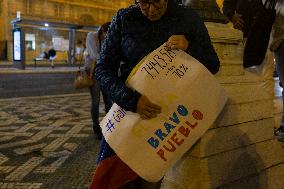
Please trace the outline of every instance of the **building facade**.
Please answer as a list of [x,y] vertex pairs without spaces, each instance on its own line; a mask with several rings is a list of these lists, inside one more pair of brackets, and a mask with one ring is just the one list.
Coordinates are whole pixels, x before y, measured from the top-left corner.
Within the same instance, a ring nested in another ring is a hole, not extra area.
[[[0,0],[0,25],[2,26],[0,29],[0,60],[7,59],[11,60],[12,54],[12,39],[11,30],[12,28],[11,21],[17,17],[17,13],[20,14],[21,18],[31,20],[45,22],[51,22],[66,23],[90,26],[99,26],[105,22],[110,21],[114,14],[122,7],[126,7],[134,1],[130,0],[120,1],[106,0]],[[60,36],[68,40],[68,31],[52,30],[45,30],[31,27],[25,30],[26,36],[30,41],[26,42],[27,47],[26,52],[27,52],[26,59],[28,60],[36,56],[40,50],[38,47],[42,46],[42,42],[47,42],[46,46],[50,45],[51,36]],[[79,40],[84,40],[83,34],[78,34]],[[29,43],[34,40],[35,42]]]

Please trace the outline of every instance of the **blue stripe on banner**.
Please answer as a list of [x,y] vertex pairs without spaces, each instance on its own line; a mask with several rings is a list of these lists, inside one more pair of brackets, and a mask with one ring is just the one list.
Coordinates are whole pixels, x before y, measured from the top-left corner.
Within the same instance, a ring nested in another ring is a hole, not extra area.
[[111,148],[104,138],[103,137],[101,144],[100,152],[97,160],[97,164],[98,164],[105,159],[114,155],[115,155],[115,153]]

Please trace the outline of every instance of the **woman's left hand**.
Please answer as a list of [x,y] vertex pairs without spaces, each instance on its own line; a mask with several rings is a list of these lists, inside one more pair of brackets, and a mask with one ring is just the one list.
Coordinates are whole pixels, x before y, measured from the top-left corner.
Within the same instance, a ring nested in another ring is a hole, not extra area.
[[189,44],[189,43],[185,36],[183,35],[172,35],[168,40],[166,43],[166,47],[170,48],[168,49],[170,50],[177,49],[184,50],[184,51],[188,48]]

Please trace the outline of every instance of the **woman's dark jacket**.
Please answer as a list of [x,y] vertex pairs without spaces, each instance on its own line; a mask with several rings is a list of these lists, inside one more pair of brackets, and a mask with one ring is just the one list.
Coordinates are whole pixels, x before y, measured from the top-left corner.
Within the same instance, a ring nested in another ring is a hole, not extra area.
[[[209,70],[213,73],[218,72],[220,64],[216,53],[213,48],[206,28],[203,22],[197,14],[192,9],[179,6],[175,4],[172,0],[168,0],[168,6],[167,11],[160,20],[152,22],[145,17],[138,6],[132,6],[128,8],[120,10],[113,19],[100,53],[100,57],[96,66],[95,73],[95,77],[106,90],[110,92],[113,101],[126,110],[135,112],[136,110],[137,102],[141,94],[125,85],[125,81],[131,71],[141,59],[167,41],[171,35],[184,34],[189,42],[189,47],[186,52],[201,62]],[[118,71],[120,67],[121,76],[118,76]],[[121,61],[124,63],[121,66]]]

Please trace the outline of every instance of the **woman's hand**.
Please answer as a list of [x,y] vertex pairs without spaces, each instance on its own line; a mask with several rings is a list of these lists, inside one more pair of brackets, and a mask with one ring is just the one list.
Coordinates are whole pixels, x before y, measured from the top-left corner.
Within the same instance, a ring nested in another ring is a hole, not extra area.
[[137,105],[137,106],[136,112],[140,115],[142,119],[151,119],[157,117],[157,114],[161,113],[161,107],[157,105],[152,103],[147,97],[142,95],[139,99]]
[[184,50],[184,51],[188,48],[189,44],[189,43],[185,36],[183,35],[172,35],[168,40],[166,43],[166,47],[170,50],[177,49]]

